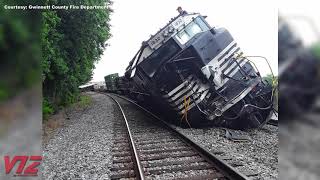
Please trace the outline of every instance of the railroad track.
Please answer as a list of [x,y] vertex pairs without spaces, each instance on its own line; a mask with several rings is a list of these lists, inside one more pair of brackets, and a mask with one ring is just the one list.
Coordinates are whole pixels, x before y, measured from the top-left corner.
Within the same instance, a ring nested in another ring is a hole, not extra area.
[[115,127],[113,154],[113,164],[111,170],[111,179],[119,179],[123,178],[128,179],[199,179],[249,179],[247,177],[236,170],[230,165],[177,131],[168,124],[142,107],[123,97],[116,95],[106,94],[117,104],[120,113],[123,119],[116,122]]

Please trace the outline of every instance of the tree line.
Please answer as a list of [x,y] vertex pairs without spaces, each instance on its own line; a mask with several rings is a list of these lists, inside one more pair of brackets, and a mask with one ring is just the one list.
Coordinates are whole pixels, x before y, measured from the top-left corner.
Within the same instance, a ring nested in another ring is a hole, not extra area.
[[[112,2],[108,0],[4,0],[0,2],[0,50],[1,55],[0,76],[0,104],[7,101],[21,92],[31,87],[42,84],[43,94],[43,109],[44,113],[51,113],[61,107],[72,103],[78,100],[79,96],[78,87],[91,79],[95,63],[99,60],[106,46],[106,42],[110,37],[110,18]],[[98,9],[88,10],[80,9],[58,10],[9,10],[2,8],[6,5],[14,5],[18,6],[29,5],[68,5],[105,6],[105,9]]]
[[35,85],[36,84],[41,82],[41,55],[40,36],[39,36],[41,29],[41,11],[4,10],[4,5],[17,5],[37,3],[36,0],[2,0],[0,3],[0,52],[1,56],[0,61],[0,104],[7,101],[18,93]]
[[50,111],[45,113],[49,113],[53,110],[61,106],[65,106],[74,102],[79,98],[79,93],[78,89],[79,85],[86,83],[91,79],[95,63],[99,60],[106,46],[106,41],[111,37],[109,24],[112,2],[108,0],[83,0],[79,1],[73,0],[47,0],[45,5],[49,5],[53,4],[60,5],[106,5],[108,9],[82,10],[68,10],[46,11],[42,12],[42,21],[41,42],[43,57],[41,65],[42,69],[42,74],[44,105],[44,111]]

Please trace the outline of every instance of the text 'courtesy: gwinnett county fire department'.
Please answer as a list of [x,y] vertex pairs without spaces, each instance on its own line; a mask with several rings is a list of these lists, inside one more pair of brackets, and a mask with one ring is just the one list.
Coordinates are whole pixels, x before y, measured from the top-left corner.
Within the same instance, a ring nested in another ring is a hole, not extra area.
[[4,9],[9,10],[85,10],[102,9],[107,9],[107,6],[91,5],[3,5]]

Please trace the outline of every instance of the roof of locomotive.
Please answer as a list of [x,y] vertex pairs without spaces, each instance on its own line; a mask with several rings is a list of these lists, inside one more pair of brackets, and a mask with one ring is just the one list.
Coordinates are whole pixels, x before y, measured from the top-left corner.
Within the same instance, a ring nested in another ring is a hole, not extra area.
[[156,33],[150,37],[146,42],[145,40],[142,44],[142,48],[138,51],[142,50],[141,55],[138,57],[135,56],[130,62],[127,68],[126,67],[126,71],[128,71],[138,64],[144,59],[151,55],[154,51],[161,47],[162,45],[176,34],[182,26],[186,25],[191,22],[195,18],[201,14],[197,13],[189,13],[185,11],[182,12],[184,13],[179,13],[179,15],[173,18],[163,27]]
[[[181,13],[177,16],[173,18],[163,27],[157,32],[153,35],[145,42],[143,43],[147,43],[150,47],[151,48],[155,50],[156,49],[160,47],[162,42],[163,40],[163,42],[169,39],[174,35],[175,35],[178,28],[189,23],[190,22],[196,17],[200,15],[199,13],[187,13],[185,10],[184,13]],[[161,39],[158,44],[152,44],[152,41],[156,40],[157,38],[161,37]],[[168,33],[166,36],[165,33]],[[168,31],[171,30],[171,32]]]

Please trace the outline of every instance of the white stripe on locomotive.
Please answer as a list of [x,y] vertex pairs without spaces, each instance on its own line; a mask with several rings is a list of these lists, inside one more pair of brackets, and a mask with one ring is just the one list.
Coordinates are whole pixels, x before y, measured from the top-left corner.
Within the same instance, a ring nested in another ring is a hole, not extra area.
[[174,94],[186,85],[187,85],[192,78],[191,74],[187,79],[186,81],[185,81],[181,84],[172,90],[167,94],[163,96],[163,97],[167,98],[173,95]]

